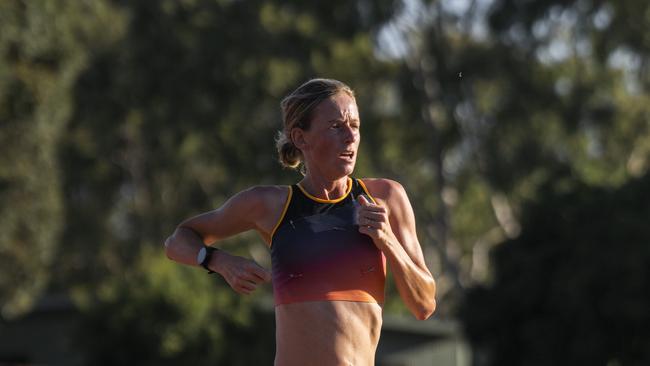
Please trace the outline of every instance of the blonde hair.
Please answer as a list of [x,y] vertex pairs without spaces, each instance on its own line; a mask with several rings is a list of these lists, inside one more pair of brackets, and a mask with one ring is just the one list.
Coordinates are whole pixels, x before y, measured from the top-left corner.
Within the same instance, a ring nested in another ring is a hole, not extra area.
[[291,139],[291,130],[294,128],[300,128],[304,130],[309,130],[311,122],[313,110],[323,101],[341,92],[343,92],[354,98],[354,93],[350,87],[344,83],[333,79],[327,79],[319,78],[312,79],[303,84],[283,99],[281,105],[283,120],[283,129],[277,133],[276,146],[279,156],[279,160],[282,166],[294,169],[298,168],[303,161],[303,157],[302,153],[295,145]]

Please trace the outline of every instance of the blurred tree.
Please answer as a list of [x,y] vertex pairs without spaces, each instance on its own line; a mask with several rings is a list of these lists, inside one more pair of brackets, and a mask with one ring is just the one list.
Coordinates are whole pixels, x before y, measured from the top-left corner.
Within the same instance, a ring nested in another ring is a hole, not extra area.
[[[447,183],[457,192],[450,216],[452,237],[460,242],[461,277],[480,284],[463,301],[468,334],[478,348],[477,364],[646,364],[648,355],[641,345],[647,343],[647,316],[637,309],[647,308],[647,282],[639,279],[647,276],[647,250],[642,245],[648,234],[643,218],[647,216],[647,178],[635,180],[647,172],[650,140],[648,90],[648,20],[639,14],[648,14],[648,3],[595,1],[498,1],[483,10],[477,1],[462,10],[443,1],[434,5],[433,20],[418,34],[432,60],[413,68],[425,81],[419,95],[437,92],[440,98],[431,98],[426,111],[434,111],[430,120],[459,133],[441,159]],[[493,278],[486,264],[489,249],[496,247]],[[463,19],[474,19],[473,10],[483,20],[464,23]],[[492,219],[486,213],[485,207],[492,207]],[[512,238],[499,247],[504,238]]]
[[258,337],[262,333],[274,333],[273,324],[268,324],[252,318],[249,309],[259,296],[246,297],[234,296],[228,286],[219,286],[215,276],[207,276],[204,272],[180,266],[159,255],[157,248],[146,247],[141,253],[134,266],[121,275],[115,275],[96,290],[100,301],[80,301],[82,313],[81,326],[75,340],[85,354],[85,364],[102,365],[130,364],[147,365],[176,365],[180,364],[209,365],[221,364],[234,365],[269,364],[273,362],[275,348],[273,344],[265,341],[268,337]]
[[[310,77],[329,76],[348,80],[357,89],[371,90],[370,78],[385,68],[372,57],[372,36],[367,30],[381,23],[381,16],[366,20],[359,14],[361,8],[347,2],[331,3],[331,10],[325,13],[317,3],[258,2],[250,3],[208,1],[151,3],[142,1],[119,3],[127,22],[127,32],[117,45],[98,50],[75,86],[74,109],[62,150],[68,222],[64,235],[67,250],[63,263],[70,267],[61,272],[61,283],[75,283],[79,269],[87,273],[81,282],[108,276],[127,268],[136,253],[133,249],[143,244],[160,245],[182,218],[219,206],[227,196],[254,184],[293,182],[298,176],[280,170],[275,161],[274,135],[280,128],[279,100],[285,93]],[[379,8],[366,4],[362,9],[385,16],[387,4]]]
[[[119,24],[114,23],[115,15],[102,3],[83,3],[59,1],[12,1],[0,3],[0,217],[0,317],[13,318],[29,309],[35,297],[47,284],[54,258],[59,247],[64,213],[60,167],[57,154],[66,124],[70,117],[73,103],[71,91],[77,76],[83,68],[93,47],[110,44],[120,33]],[[91,17],[94,22],[86,22],[85,17]]]
[[[251,185],[294,183],[300,176],[277,168],[273,138],[280,126],[279,99],[308,77],[334,77],[348,82],[357,92],[364,128],[357,176],[377,175],[395,178],[405,185],[415,207],[422,243],[438,280],[440,315],[451,315],[465,287],[491,280],[487,252],[500,243],[532,229],[521,208],[555,194],[620,187],[647,171],[650,148],[647,3],[630,1],[449,1],[260,1],[236,2],[215,0],[52,2],[11,0],[0,4],[0,137],[1,263],[0,296],[4,317],[22,310],[49,278],[51,291],[71,291],[86,315],[81,335],[100,327],[106,312],[119,327],[103,327],[106,344],[115,345],[128,336],[128,350],[110,359],[117,361],[142,346],[140,363],[175,362],[208,344],[206,340],[188,336],[186,342],[169,341],[164,334],[198,329],[199,318],[210,319],[241,336],[234,346],[251,336],[252,320],[229,321],[230,311],[251,320],[250,303],[242,301],[221,284],[214,286],[215,299],[188,300],[197,285],[187,270],[142,256],[162,256],[162,241],[183,218],[218,206],[230,195]],[[225,242],[229,250],[252,256],[269,266],[265,249],[254,235],[244,235]],[[152,276],[188,281],[169,293]],[[112,349],[89,343],[89,359],[97,360]],[[386,311],[404,310],[392,288]],[[226,344],[220,331],[203,330],[204,337]],[[207,358],[227,363],[228,353],[219,348]],[[147,325],[159,318],[161,333],[152,334]],[[212,312],[203,307],[209,300],[222,307]],[[149,308],[156,309],[148,318],[133,316]]]
[[522,233],[518,238],[502,244],[493,253],[495,276],[490,284],[474,288],[468,292],[462,315],[470,339],[477,349],[477,365],[644,365],[650,363],[650,353],[647,346],[650,341],[650,248],[650,231],[647,220],[650,215],[650,174],[640,179],[635,179],[616,189],[578,185],[568,191],[560,190],[552,184],[541,186],[539,199],[526,205],[522,217]]
[[[395,141],[381,153],[388,175],[400,174],[414,194],[426,239],[436,250],[429,260],[440,269],[439,284],[440,312],[450,314],[467,286],[489,280],[490,273],[487,252],[507,238],[516,238],[520,231],[519,215],[521,206],[537,197],[542,184],[555,184],[568,189],[581,182],[601,186],[618,186],[647,172],[650,148],[647,41],[638,32],[649,29],[646,19],[637,14],[647,14],[649,4],[630,1],[533,1],[457,2],[404,1],[402,10],[385,30],[384,37],[393,48],[384,47],[385,56],[403,60],[405,68],[392,86],[399,112],[387,125],[409,125],[395,134],[395,127],[387,127]],[[405,156],[422,157],[405,166]],[[611,42],[610,34],[621,42]],[[554,180],[559,173],[566,179]]]
[[[143,252],[163,257],[162,242],[183,218],[220,206],[228,196],[251,185],[293,183],[300,176],[281,170],[277,164],[273,138],[281,127],[279,101],[286,93],[311,77],[332,77],[344,80],[358,91],[364,122],[373,123],[376,109],[363,107],[373,102],[374,80],[391,69],[374,58],[373,32],[388,16],[392,2],[312,2],[228,2],[207,0],[175,2],[119,1],[107,3],[118,11],[125,31],[113,44],[91,48],[92,56],[74,84],[72,114],[60,145],[66,224],[51,290],[72,290],[74,297],[85,309],[80,338],[87,339],[99,330],[103,334],[102,343],[88,343],[86,356],[90,363],[121,363],[126,359],[144,364],[199,362],[195,358],[210,344],[223,344],[206,353],[205,362],[232,364],[255,364],[268,353],[250,354],[251,342],[259,341],[259,332],[250,321],[234,322],[228,317],[240,313],[246,319],[252,318],[251,301],[243,301],[223,283],[218,284],[213,294],[192,299],[194,291],[207,291],[206,285],[182,274],[184,270],[204,274],[196,269],[170,270],[163,275],[176,290],[152,284],[151,261],[139,262]],[[242,235],[219,244],[236,253],[255,256],[264,266],[268,256],[260,240],[251,235]],[[372,161],[359,161],[360,174],[371,169]],[[225,339],[224,328],[239,336]],[[213,327],[218,330],[198,331],[202,327]],[[204,310],[211,303],[219,310]],[[152,314],[141,315],[149,308]]]

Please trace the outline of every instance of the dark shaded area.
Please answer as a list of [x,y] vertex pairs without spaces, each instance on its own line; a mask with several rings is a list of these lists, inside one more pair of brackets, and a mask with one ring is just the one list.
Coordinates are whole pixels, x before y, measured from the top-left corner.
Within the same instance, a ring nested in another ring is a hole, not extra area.
[[527,205],[523,214],[523,231],[517,239],[503,243],[493,252],[494,278],[490,285],[477,287],[468,292],[461,313],[468,337],[480,353],[476,365],[574,365],[579,364],[604,365],[613,362],[622,365],[647,365],[650,361],[650,312],[650,226],[648,222],[650,215],[650,174],[614,189],[593,188],[579,183],[567,191],[559,191],[551,185],[545,186],[538,200]]

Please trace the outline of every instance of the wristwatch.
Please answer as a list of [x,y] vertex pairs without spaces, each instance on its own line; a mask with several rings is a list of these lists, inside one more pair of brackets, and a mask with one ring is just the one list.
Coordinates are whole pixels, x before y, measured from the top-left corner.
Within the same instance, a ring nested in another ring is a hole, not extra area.
[[207,270],[208,270],[208,274],[216,273],[213,271],[208,267],[208,264],[212,256],[213,252],[217,251],[218,249],[214,247],[210,246],[203,246],[198,253],[197,258],[197,263],[203,267]]

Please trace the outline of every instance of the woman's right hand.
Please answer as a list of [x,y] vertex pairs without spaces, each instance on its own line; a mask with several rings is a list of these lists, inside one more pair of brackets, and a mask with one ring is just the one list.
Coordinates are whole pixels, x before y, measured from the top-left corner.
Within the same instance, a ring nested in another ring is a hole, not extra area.
[[249,259],[229,254],[223,251],[218,251],[213,254],[212,263],[208,266],[217,273],[221,274],[234,291],[241,294],[247,295],[256,289],[258,285],[269,282],[271,282],[271,272],[262,267],[255,262]]

